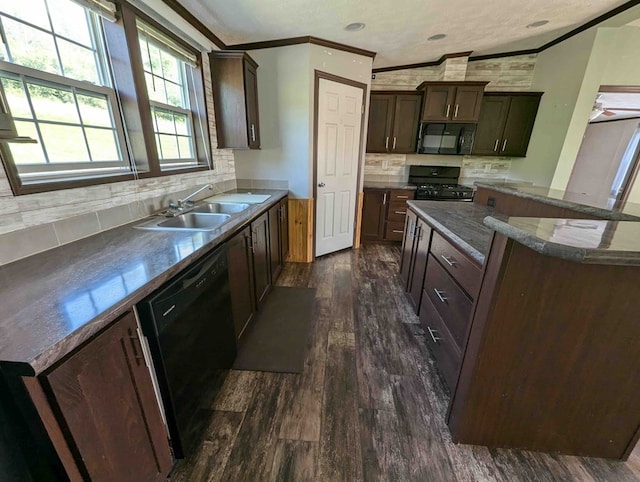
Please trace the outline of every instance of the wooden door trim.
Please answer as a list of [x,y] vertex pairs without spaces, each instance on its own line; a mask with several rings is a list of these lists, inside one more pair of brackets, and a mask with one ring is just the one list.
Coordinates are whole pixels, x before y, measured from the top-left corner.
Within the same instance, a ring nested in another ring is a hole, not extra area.
[[[361,181],[362,163],[364,151],[363,150],[364,131],[365,125],[366,103],[368,87],[366,84],[350,79],[314,69],[314,113],[313,117],[314,121],[313,134],[313,153],[312,178],[313,184],[312,197],[314,201],[313,212],[312,260],[316,258],[316,254],[317,198],[317,172],[318,160],[317,152],[318,144],[317,140],[318,134],[319,94],[319,81],[323,79],[338,83],[347,85],[362,89],[362,108],[358,157],[358,165],[355,190],[356,197],[362,190]],[[353,213],[354,217],[353,247],[359,238],[355,230],[358,218],[357,207],[358,203],[356,201],[356,212]]]

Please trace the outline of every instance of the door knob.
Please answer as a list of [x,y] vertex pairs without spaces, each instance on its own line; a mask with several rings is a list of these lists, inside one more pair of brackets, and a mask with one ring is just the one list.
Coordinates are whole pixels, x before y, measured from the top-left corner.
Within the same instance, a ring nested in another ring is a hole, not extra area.
[[325,187],[325,183],[324,182],[320,182],[318,185],[318,187]]

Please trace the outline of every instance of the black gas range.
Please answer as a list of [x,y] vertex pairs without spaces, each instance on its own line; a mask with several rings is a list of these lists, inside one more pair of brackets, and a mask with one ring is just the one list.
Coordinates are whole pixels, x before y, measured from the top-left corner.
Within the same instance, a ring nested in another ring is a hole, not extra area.
[[475,192],[472,188],[458,184],[458,180],[460,173],[460,167],[440,166],[410,166],[408,183],[416,186],[416,191],[415,200],[471,201]]

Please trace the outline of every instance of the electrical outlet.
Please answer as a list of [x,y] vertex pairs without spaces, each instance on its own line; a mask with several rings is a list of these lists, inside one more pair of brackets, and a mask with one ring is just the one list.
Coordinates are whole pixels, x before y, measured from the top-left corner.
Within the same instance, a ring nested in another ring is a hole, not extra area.
[[382,160],[382,170],[388,170],[388,160],[384,159],[386,160]]

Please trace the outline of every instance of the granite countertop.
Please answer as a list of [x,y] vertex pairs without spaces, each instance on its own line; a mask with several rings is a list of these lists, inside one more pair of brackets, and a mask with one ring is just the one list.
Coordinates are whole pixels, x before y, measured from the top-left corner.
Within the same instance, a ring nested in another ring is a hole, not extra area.
[[493,234],[493,230],[483,224],[483,220],[488,216],[502,217],[495,212],[493,208],[470,202],[448,201],[407,201],[409,206],[424,220],[481,266],[484,264],[485,258],[489,251]]
[[216,230],[209,232],[147,231],[132,228],[145,220],[140,220],[0,267],[0,304],[2,311],[0,322],[0,364],[6,371],[27,376],[37,375],[77,347],[191,263],[231,237],[239,228],[271,207],[289,193],[287,191],[251,189],[253,194],[270,194],[271,198],[261,204],[253,205]]
[[640,223],[632,221],[622,221],[512,217],[505,219],[498,219],[489,216],[483,221],[486,226],[509,237],[541,254],[581,263],[640,266]]
[[391,181],[385,182],[378,182],[368,181],[364,180],[363,188],[370,189],[397,189],[416,190],[416,185],[410,185],[405,182],[395,182]]
[[475,182],[477,187],[490,189],[522,198],[530,199],[556,206],[569,209],[599,218],[615,220],[640,221],[640,204],[629,203],[623,204],[611,197],[600,197],[579,193],[541,187],[522,183],[496,182]]

